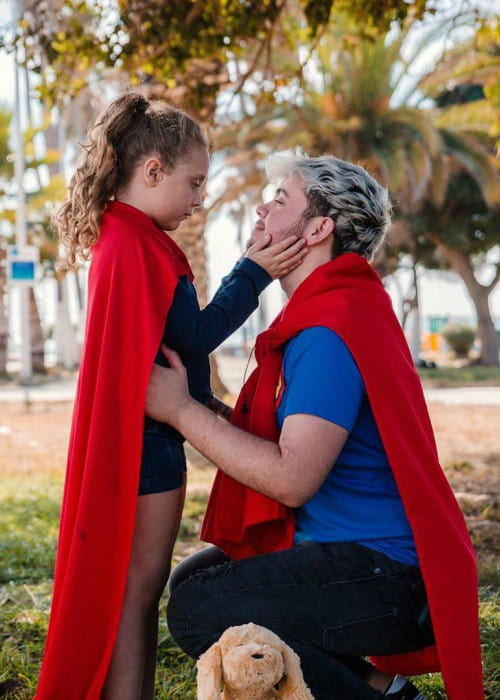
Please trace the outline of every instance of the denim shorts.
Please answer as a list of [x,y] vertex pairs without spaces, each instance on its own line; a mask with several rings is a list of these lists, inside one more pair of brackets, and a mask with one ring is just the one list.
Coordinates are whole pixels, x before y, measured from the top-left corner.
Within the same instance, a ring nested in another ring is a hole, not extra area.
[[144,436],[139,485],[139,495],[158,493],[177,489],[183,485],[186,471],[186,460],[183,444],[153,429],[144,431]]

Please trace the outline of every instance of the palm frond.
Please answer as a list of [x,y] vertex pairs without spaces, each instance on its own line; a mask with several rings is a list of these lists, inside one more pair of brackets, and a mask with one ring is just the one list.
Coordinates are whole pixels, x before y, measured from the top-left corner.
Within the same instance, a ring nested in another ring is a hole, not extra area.
[[479,187],[486,203],[490,206],[494,206],[500,204],[500,183],[498,172],[494,166],[490,154],[480,145],[477,140],[467,134],[447,129],[441,129],[440,132],[447,152],[460,163],[475,181]]
[[432,171],[428,189],[428,196],[433,205],[438,208],[442,206],[445,199],[447,186],[449,175],[449,158],[444,154],[440,153],[437,157],[432,160]]
[[429,151],[432,157],[435,157],[440,150],[442,145],[440,134],[433,122],[431,113],[427,110],[407,107],[400,107],[402,108],[394,109],[387,113],[387,119],[394,123],[398,123],[407,127],[413,132],[414,136],[419,138]]

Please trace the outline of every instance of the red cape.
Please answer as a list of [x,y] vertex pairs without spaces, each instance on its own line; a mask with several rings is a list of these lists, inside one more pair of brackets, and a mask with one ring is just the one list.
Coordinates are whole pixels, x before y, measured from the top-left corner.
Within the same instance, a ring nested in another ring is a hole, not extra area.
[[[420,382],[390,300],[375,272],[364,259],[354,254],[346,254],[320,267],[299,286],[269,329],[258,337],[256,347],[257,367],[243,388],[237,404],[233,420],[237,425],[268,439],[279,440],[275,416],[275,396],[280,376],[283,347],[289,339],[308,326],[325,326],[339,334],[349,348],[363,377],[372,410],[412,528],[428,596],[436,645],[420,652],[372,659],[381,670],[408,675],[441,670],[450,700],[482,700],[483,693],[478,620],[477,575],[475,557],[463,516],[439,463],[433,432]],[[286,548],[293,545],[294,522],[291,510],[235,481],[218,471],[201,534],[201,539],[217,544],[235,559]]]
[[173,241],[139,210],[120,202],[112,202],[104,213],[99,241],[93,249],[89,277],[89,291],[85,341],[74,408],[56,562],[53,598],[48,633],[36,700],[97,700],[100,696],[113,649],[122,606],[134,526],[143,435],[145,397],[150,371],[163,334],[167,315],[179,274],[191,274],[187,261]]

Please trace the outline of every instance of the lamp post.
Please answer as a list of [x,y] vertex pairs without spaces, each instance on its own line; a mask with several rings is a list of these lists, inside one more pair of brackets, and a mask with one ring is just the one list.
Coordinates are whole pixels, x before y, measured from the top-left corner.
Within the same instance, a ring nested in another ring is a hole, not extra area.
[[[21,122],[19,71],[16,54],[14,62],[15,78],[15,93],[14,126],[15,148],[14,173],[15,177],[17,206],[16,207],[16,246],[21,249],[27,246],[26,215],[26,200],[24,188],[24,179],[25,165],[23,136]],[[32,379],[31,341],[30,328],[29,305],[29,287],[25,285],[18,285],[20,312],[21,356],[20,383],[24,385],[30,384]]]

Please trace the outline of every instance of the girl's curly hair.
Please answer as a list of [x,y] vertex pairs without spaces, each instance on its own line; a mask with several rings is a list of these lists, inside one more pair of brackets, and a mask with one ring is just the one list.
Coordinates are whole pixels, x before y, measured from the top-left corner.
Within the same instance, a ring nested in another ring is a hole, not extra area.
[[166,170],[171,171],[179,159],[186,155],[193,146],[209,146],[199,124],[184,112],[159,99],[150,99],[142,93],[129,91],[116,99],[95,119],[88,132],[88,142],[78,144],[84,149],[69,185],[69,196],[56,213],[55,220],[65,252],[61,267],[76,268],[79,259],[87,260],[93,247],[99,239],[101,218],[108,202],[114,198],[118,189],[127,184],[141,159],[151,154],[157,154]]

